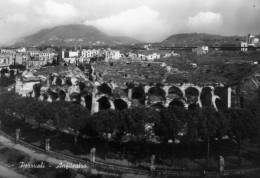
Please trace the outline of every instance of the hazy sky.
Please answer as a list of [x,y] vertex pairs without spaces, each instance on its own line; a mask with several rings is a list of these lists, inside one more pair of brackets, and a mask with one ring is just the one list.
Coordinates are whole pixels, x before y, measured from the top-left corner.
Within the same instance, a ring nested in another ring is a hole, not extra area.
[[18,38],[32,33],[44,28],[64,24],[81,23],[95,26],[106,33],[113,35],[126,35],[140,40],[153,41],[160,41],[172,34],[187,32],[202,32],[228,35],[233,34],[243,35],[249,33],[260,33],[260,0],[0,0],[0,44],[11,42]]

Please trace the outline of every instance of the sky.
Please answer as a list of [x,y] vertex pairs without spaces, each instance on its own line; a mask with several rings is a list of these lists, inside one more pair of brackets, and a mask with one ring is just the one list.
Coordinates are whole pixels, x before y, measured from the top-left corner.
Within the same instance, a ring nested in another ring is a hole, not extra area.
[[173,34],[195,32],[228,35],[244,35],[249,33],[256,34],[260,34],[260,0],[0,0],[0,44],[9,44],[20,38],[31,34],[43,29],[65,24],[81,24],[92,25],[104,32],[110,35],[128,36],[139,40],[153,42],[161,41]]

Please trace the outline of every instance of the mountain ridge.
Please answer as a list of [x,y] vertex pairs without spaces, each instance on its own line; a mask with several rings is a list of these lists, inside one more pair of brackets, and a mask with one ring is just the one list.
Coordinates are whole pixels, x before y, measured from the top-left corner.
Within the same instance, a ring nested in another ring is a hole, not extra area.
[[[246,36],[232,35],[234,36],[220,35],[216,34],[200,33],[182,33],[178,34],[175,34],[168,37],[160,43],[163,45],[168,46],[194,46],[205,45],[212,46],[229,45],[240,46],[240,42],[246,40]],[[258,36],[260,35],[255,35]]]
[[46,45],[63,46],[88,45],[110,45],[127,44],[140,43],[140,41],[129,37],[119,36],[111,36],[99,30],[93,26],[77,24],[71,24],[69,25],[63,25],[57,26],[50,28],[43,29],[31,35],[22,38],[15,43],[14,46],[37,46]]

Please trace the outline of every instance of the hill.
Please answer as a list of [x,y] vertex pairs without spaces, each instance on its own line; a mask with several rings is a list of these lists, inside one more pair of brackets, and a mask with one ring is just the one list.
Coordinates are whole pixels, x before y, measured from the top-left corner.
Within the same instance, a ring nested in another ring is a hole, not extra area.
[[244,36],[224,36],[211,34],[199,33],[185,33],[181,34],[176,34],[169,37],[160,43],[165,46],[182,46],[180,47],[187,46],[197,46],[201,45],[216,46],[226,45],[227,46],[239,46],[241,41],[245,40],[247,38]]
[[48,29],[44,29],[36,33],[23,38],[17,42],[14,46],[40,46],[44,45],[65,46],[71,46],[80,45],[84,46],[93,45],[109,45],[126,44],[139,43],[139,41],[128,37],[118,37],[110,36],[102,32],[96,28],[92,26],[81,25],[77,24],[78,25],[63,25]]

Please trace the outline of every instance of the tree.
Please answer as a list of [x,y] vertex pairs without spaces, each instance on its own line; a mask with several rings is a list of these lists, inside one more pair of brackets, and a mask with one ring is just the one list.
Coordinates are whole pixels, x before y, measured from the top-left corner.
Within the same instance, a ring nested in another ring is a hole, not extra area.
[[38,98],[40,96],[41,84],[35,84],[33,87],[34,95],[35,93],[35,98]]
[[155,124],[155,133],[162,138],[163,138],[164,142],[168,142],[169,138],[170,139],[174,140],[176,138],[178,131],[178,127],[179,127],[177,123],[177,118],[174,112],[172,112],[167,109],[163,109],[162,111],[161,109],[161,118],[159,122]]
[[144,120],[145,114],[144,108],[133,108],[125,110],[125,121],[127,124],[127,129],[126,131],[131,134],[137,137],[138,138],[143,138],[143,137],[145,133],[145,127],[144,129],[145,124]]
[[72,105],[70,104],[69,106],[70,116],[67,121],[68,127],[73,129],[75,134],[74,138],[74,142],[76,145],[78,138],[78,133],[80,133],[80,130],[83,129],[87,122],[87,118],[90,117],[90,113],[81,106],[77,105]]
[[219,127],[219,121],[217,117],[217,113],[215,109],[211,107],[204,107],[206,108],[202,108],[201,112],[199,114],[199,124],[198,131],[199,135],[202,139],[206,140],[207,144],[207,164],[209,167],[210,149],[210,142],[211,138],[215,137],[218,129]]
[[50,119],[52,119],[53,116],[51,115],[53,114],[51,110],[49,109],[52,107],[49,107],[49,103],[46,103],[42,105],[35,114],[35,119],[38,123],[38,127],[40,128],[41,124],[45,123],[46,122]]
[[258,131],[257,127],[257,123],[256,118],[250,110],[244,109],[229,109],[227,112],[228,117],[230,124],[230,135],[233,136],[238,143],[239,149],[239,162],[241,165],[241,144],[243,140],[252,138],[256,135]]

